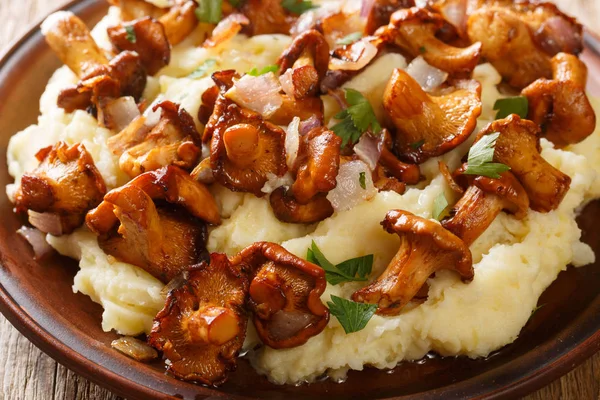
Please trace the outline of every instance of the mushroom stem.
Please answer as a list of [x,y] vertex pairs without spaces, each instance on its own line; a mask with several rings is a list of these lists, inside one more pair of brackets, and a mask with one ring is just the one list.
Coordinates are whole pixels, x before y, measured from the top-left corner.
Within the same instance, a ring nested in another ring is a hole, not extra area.
[[473,185],[468,188],[464,195],[454,207],[455,212],[454,216],[450,219],[443,221],[442,224],[446,229],[463,239],[466,245],[470,246],[491,224],[500,213],[504,207],[504,203],[502,199],[495,195],[486,193],[478,187]]
[[435,222],[418,217],[408,212],[400,210],[393,210],[388,212],[382,224],[387,233],[396,233],[400,238],[400,248],[384,272],[372,283],[354,293],[352,297],[354,301],[374,304],[378,305],[377,313],[381,315],[397,315],[403,307],[415,297],[432,274],[441,269],[448,269],[457,271],[465,282],[473,278],[472,260],[470,251],[462,240]]
[[583,87],[585,87],[587,83],[587,79],[588,71],[586,65],[577,56],[566,53],[559,53],[551,61],[554,80],[563,81],[571,81]]
[[261,319],[270,319],[274,314],[283,309],[286,303],[286,297],[281,288],[281,283],[273,271],[267,270],[263,273],[259,273],[252,281],[250,285],[249,292],[250,296],[257,305],[255,311]]
[[227,155],[230,161],[239,167],[247,166],[257,159],[259,154],[259,130],[250,124],[237,124],[226,129],[223,136],[223,139]]
[[408,185],[416,184],[421,180],[420,168],[415,164],[409,164],[399,161],[394,154],[384,146],[381,152],[380,158],[379,160],[382,166],[396,178]]
[[205,306],[192,314],[187,321],[187,331],[192,342],[219,345],[223,345],[236,337],[239,333],[239,319],[233,310],[224,307],[210,306]]
[[48,44],[59,57],[63,63],[67,65],[77,76],[83,77],[103,66],[108,65],[108,60],[97,45],[85,23],[71,12],[57,12],[48,18],[42,26],[42,31]]

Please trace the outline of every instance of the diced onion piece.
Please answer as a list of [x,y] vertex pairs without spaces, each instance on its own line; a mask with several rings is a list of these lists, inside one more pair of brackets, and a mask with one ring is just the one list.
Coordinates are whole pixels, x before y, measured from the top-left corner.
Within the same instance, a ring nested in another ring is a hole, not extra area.
[[269,73],[254,77],[255,76],[245,75],[235,83],[233,87],[226,92],[225,96],[239,105],[259,113],[266,118],[270,117],[281,107],[283,100],[280,94],[281,87],[278,80],[272,71]]
[[[376,195],[377,191],[373,184],[371,172],[366,164],[361,161],[357,160],[348,162],[340,165],[339,172],[336,179],[337,183],[336,187],[328,193],[327,198],[331,203],[335,211],[338,212],[349,210],[363,202],[372,198]],[[365,178],[365,188],[363,189],[360,184],[361,173],[363,173]]]
[[458,28],[460,32],[464,32],[466,30],[467,20],[467,0],[449,0],[451,1],[440,2],[441,12],[442,16],[451,24],[455,27]]
[[60,236],[63,232],[61,219],[59,215],[52,213],[40,213],[30,210],[28,210],[29,221],[31,224],[42,232],[51,234],[55,236]]
[[299,133],[300,117],[294,117],[292,121],[289,125],[286,130],[285,145],[286,157],[286,161],[289,169],[293,169],[293,166],[296,160],[299,147],[299,143],[300,137]]
[[203,47],[214,47],[227,42],[237,35],[241,30],[243,26],[249,24],[248,18],[242,14],[238,13],[234,13],[219,22],[213,31],[211,37],[204,42]]
[[374,59],[378,52],[377,47],[371,43],[369,38],[365,38],[345,47],[342,53],[342,58],[330,57],[329,68],[331,70],[335,70],[358,71],[366,66]]
[[289,68],[286,72],[279,77],[279,80],[282,88],[287,95],[293,98],[295,95],[295,90],[292,77],[293,72],[293,68]]
[[35,228],[24,226],[17,230],[17,233],[27,240],[28,243],[32,246],[34,253],[34,257],[37,261],[41,259],[52,252],[53,248],[50,246],[46,240],[46,234]]
[[432,66],[427,63],[421,55],[413,60],[407,68],[407,73],[416,80],[425,91],[431,91],[437,88],[445,82],[448,78],[448,73]]
[[147,344],[136,338],[124,336],[110,343],[112,347],[125,355],[137,361],[146,362],[156,359],[159,356],[156,350]]
[[119,132],[126,128],[133,120],[141,115],[134,98],[130,96],[125,97],[121,97],[110,102],[106,106],[103,111],[104,113],[104,119],[111,121],[112,126],[116,132]]
[[371,170],[375,169],[379,160],[381,154],[381,150],[382,141],[368,134],[363,134],[360,139],[358,143],[354,147],[354,151],[359,158],[361,160],[368,165]]
[[274,191],[278,188],[283,186],[284,187],[290,187],[293,183],[293,178],[289,172],[282,176],[278,176],[272,173],[268,173],[267,176],[268,180],[267,181],[261,190],[261,192],[268,194],[272,193]]
[[376,0],[362,0],[361,8],[361,12],[360,13],[361,17],[368,17],[370,14],[372,9],[376,2]]
[[308,119],[300,122],[299,127],[299,131],[300,135],[304,135],[311,131],[314,128],[322,126],[322,122],[321,121],[317,116],[313,115]]
[[159,108],[155,110],[154,109],[155,106],[165,100],[164,95],[159,95],[151,104],[145,111],[143,115],[147,118],[146,119],[145,126],[152,128],[157,125],[160,120],[161,116],[162,109]]

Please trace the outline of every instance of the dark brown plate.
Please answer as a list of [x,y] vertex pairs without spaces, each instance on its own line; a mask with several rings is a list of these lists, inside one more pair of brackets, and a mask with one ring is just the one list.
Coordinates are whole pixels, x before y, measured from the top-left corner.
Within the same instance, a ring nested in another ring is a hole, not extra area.
[[[91,380],[131,399],[163,398],[172,396],[187,398],[227,397],[248,398],[309,398],[313,399],[386,398],[416,395],[421,399],[478,398],[514,398],[534,390],[564,374],[600,349],[600,262],[583,268],[570,268],[543,294],[540,304],[546,304],[526,326],[518,340],[487,359],[471,360],[464,358],[433,358],[414,363],[403,363],[389,372],[369,368],[361,372],[351,372],[345,384],[324,381],[298,387],[273,385],[253,371],[246,361],[242,361],[228,383],[219,389],[206,388],[178,381],[164,374],[162,363],[146,365],[135,362],[111,349],[109,344],[117,335],[101,331],[100,325],[101,307],[84,295],[72,293],[71,287],[76,268],[75,262],[57,256],[40,264],[33,260],[30,246],[14,232],[24,223],[12,213],[12,206],[4,194],[0,192],[0,264],[0,311],[27,337],[37,346],[64,365]],[[1,191],[11,180],[7,172],[5,155],[8,141],[11,135],[36,121],[38,114],[38,100],[52,71],[60,65],[44,42],[37,26],[16,43],[0,62],[0,185]],[[600,202],[589,205],[579,220],[586,241],[600,254]],[[106,12],[105,0],[74,1],[66,7],[82,17],[91,25]],[[590,66],[592,91],[600,95],[600,58],[588,49],[586,58]]]

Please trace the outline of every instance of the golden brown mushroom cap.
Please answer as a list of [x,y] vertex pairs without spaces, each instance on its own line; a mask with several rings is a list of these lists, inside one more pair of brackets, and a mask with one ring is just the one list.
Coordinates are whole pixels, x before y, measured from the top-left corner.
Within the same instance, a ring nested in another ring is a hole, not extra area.
[[251,36],[266,34],[272,34],[279,33],[289,35],[291,26],[296,18],[286,12],[282,5],[280,0],[246,0],[241,9],[242,13],[250,20],[250,24],[247,29],[248,34]]
[[341,145],[342,139],[333,132],[323,127],[317,127],[301,137],[298,153],[294,168],[297,169],[295,182],[291,187],[292,192],[297,201],[301,204],[306,204],[311,199],[319,193],[326,193],[335,188],[337,184],[336,179],[339,170]]
[[521,183],[529,197],[532,209],[539,212],[548,212],[557,208],[564,198],[570,187],[571,178],[548,163],[540,154],[540,136],[541,132],[539,126],[533,122],[527,120],[523,120],[518,116],[514,114],[505,119],[496,121],[490,124],[479,133],[476,140],[486,135],[499,132],[499,136],[495,146],[494,161],[511,167],[511,171]]
[[23,175],[15,200],[17,210],[22,211],[29,210],[37,213],[52,214],[60,221],[60,225],[51,231],[37,223],[35,217],[30,220],[34,226],[46,233],[57,235],[68,234],[83,223],[87,211],[98,205],[107,191],[104,181],[93,160],[83,144],[75,144],[69,147],[64,141],[58,143],[40,150],[35,157],[41,162],[36,169]]
[[150,128],[145,124],[146,119],[143,115],[132,121],[128,127],[118,134],[108,139],[108,147],[114,154],[120,156],[119,164],[121,169],[131,177],[135,177],[144,172],[158,169],[171,164],[187,170],[192,170],[196,165],[201,155],[201,138],[196,129],[193,119],[185,109],[178,104],[168,101],[164,101],[154,106],[153,111],[161,109],[161,116],[159,121],[155,126]]
[[556,6],[550,3],[522,1],[518,2],[508,1],[492,1],[478,4],[476,10],[469,16],[467,30],[470,40],[483,42],[482,54],[498,71],[511,86],[522,89],[539,78],[550,78],[552,73],[550,58],[560,52],[579,53],[583,50],[582,35],[582,27],[573,19],[560,12]]
[[529,113],[528,118],[541,126],[544,136],[560,148],[573,144],[581,142],[595,131],[596,125],[596,115],[585,91],[585,87],[587,80],[587,68],[583,62],[573,55],[559,52],[552,60],[553,74],[553,80],[539,79],[524,89],[521,93],[529,99]]
[[[471,80],[459,80],[454,82],[451,88],[442,88],[436,93],[426,93],[414,79],[404,71],[400,69],[396,69],[386,87],[383,104],[387,113],[397,130],[395,137],[397,151],[401,158],[414,163],[421,163],[432,157],[439,156],[448,152],[455,148],[467,139],[476,127],[477,119],[481,113],[481,86],[478,82]],[[423,143],[416,148],[415,143]]]
[[372,4],[367,16],[367,21],[365,31],[368,35],[374,34],[376,30],[382,26],[388,25],[391,17],[394,12],[400,9],[411,8],[416,6],[414,0],[372,0]]
[[229,373],[236,369],[237,357],[242,347],[246,333],[247,319],[244,306],[248,285],[247,279],[238,266],[231,265],[226,256],[221,254],[212,254],[210,264],[203,263],[192,267],[185,273],[183,283],[169,292],[165,306],[155,317],[153,329],[148,338],[149,343],[162,352],[164,357],[170,361],[166,370],[182,380],[197,381],[211,385],[218,385],[224,383]]
[[[502,210],[512,213],[518,219],[524,218],[529,210],[529,198],[525,190],[513,174],[508,171],[501,174],[501,178],[497,179],[481,176],[461,176],[470,180],[470,185],[460,200],[453,208],[450,219],[442,221],[442,226],[460,238],[469,246],[488,228]],[[464,165],[456,174],[461,174],[467,165]]]
[[277,63],[280,67],[280,73],[285,74],[288,69],[292,69],[290,78],[294,89],[294,96],[299,99],[315,95],[318,93],[322,79],[324,78],[329,66],[329,46],[321,33],[314,29],[303,32],[294,39],[292,43],[283,53],[279,58]]
[[334,210],[331,204],[324,194],[318,195],[312,198],[305,204],[300,204],[284,187],[280,187],[271,193],[269,200],[273,211],[275,215],[280,221],[288,223],[298,223],[309,224],[321,221],[333,215]]
[[[163,25],[158,21],[149,17],[145,17],[131,22],[125,22],[116,26],[110,27],[107,30],[108,35],[111,42],[119,53],[126,50],[138,52],[141,60],[149,75],[155,75],[160,69],[169,64],[171,52],[170,46]],[[128,29],[133,31],[135,40],[130,40],[129,36]]]
[[284,175],[287,170],[285,158],[285,132],[279,127],[264,120],[260,114],[247,109],[242,108],[233,102],[221,96],[217,101],[214,111],[205,129],[204,137],[211,137],[211,165],[216,181],[234,191],[251,192],[258,196],[264,195],[261,190],[268,179],[269,174],[280,176]]
[[254,315],[254,324],[261,339],[266,345],[277,349],[294,347],[302,345],[310,338],[321,332],[329,321],[329,311],[323,304],[320,298],[326,287],[325,273],[323,269],[293,255],[277,244],[265,242],[257,242],[243,250],[231,260],[232,264],[249,274],[252,278],[249,289],[250,297],[248,304]]
[[436,35],[447,23],[441,15],[422,8],[413,7],[409,9],[402,9],[397,11],[392,15],[389,26],[385,27],[379,34],[389,42],[399,47],[413,58],[421,55],[430,65],[454,75],[460,74],[468,76],[478,64],[481,53],[482,45],[475,40],[471,46],[464,48],[454,47],[443,42]]
[[205,225],[202,220],[214,224],[221,223],[216,202],[206,187],[193,179],[184,171],[174,166],[170,166],[163,169],[142,174],[124,186],[113,190],[106,195],[103,202],[95,209],[89,212],[86,218],[87,226],[99,236],[99,243],[105,252],[121,260],[141,267],[162,281],[167,282],[178,274],[185,268],[202,260],[206,256],[205,246],[207,234]]
[[463,281],[469,281],[473,279],[474,273],[470,251],[464,242],[436,222],[418,217],[406,211],[398,210],[393,210],[388,212],[382,224],[387,232],[398,235],[401,241],[399,250],[384,272],[372,283],[354,293],[352,297],[354,301],[374,304],[378,304],[377,313],[383,315],[397,315],[406,304],[414,298],[429,277],[438,270],[445,269],[453,270],[459,273]]

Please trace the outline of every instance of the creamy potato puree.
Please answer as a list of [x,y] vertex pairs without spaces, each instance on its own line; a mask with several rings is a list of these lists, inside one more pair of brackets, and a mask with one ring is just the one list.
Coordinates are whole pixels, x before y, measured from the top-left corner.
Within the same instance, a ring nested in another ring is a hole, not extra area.
[[[349,369],[361,370],[366,365],[392,369],[399,361],[419,359],[432,350],[448,356],[482,357],[514,341],[529,318],[541,294],[569,264],[579,266],[594,262],[593,250],[580,241],[581,233],[574,219],[582,204],[600,196],[600,130],[583,142],[564,150],[555,150],[549,142],[542,140],[544,158],[573,178],[571,189],[558,210],[545,214],[532,211],[520,222],[504,212],[472,246],[475,276],[471,283],[465,285],[452,272],[442,271],[429,281],[429,297],[424,304],[408,306],[398,317],[374,316],[363,331],[346,335],[334,316],[321,334],[312,338],[303,346],[286,350],[276,350],[264,347],[250,351],[249,358],[256,369],[277,383],[294,383],[311,380],[325,373],[340,377]],[[449,200],[455,197],[439,173],[436,158],[421,166],[427,181],[401,195],[391,192],[383,192],[347,211],[337,213],[321,223],[307,226],[286,224],[276,219],[268,203],[268,196],[257,198],[250,194],[234,193],[218,185],[212,187],[224,220],[222,225],[211,230],[208,249],[232,255],[253,242],[264,240],[280,243],[294,254],[304,258],[312,239],[316,242],[327,257],[334,263],[374,253],[373,280],[381,273],[398,249],[399,238],[384,232],[379,223],[390,209],[403,209],[430,219],[434,200],[443,191]],[[104,307],[102,329],[132,335],[150,331],[153,317],[163,305],[162,283],[137,267],[123,263],[103,253],[93,234],[82,228],[69,236],[57,237],[48,236],[48,242],[62,254],[80,260],[80,270],[75,277],[73,290],[85,294]],[[67,114],[56,106],[56,97],[60,89],[75,83],[75,76],[64,66],[52,77],[41,100],[39,123],[15,135],[8,148],[9,171],[18,183],[22,174],[36,167],[36,151],[61,139],[69,144],[82,142],[93,157],[109,188],[124,184],[127,180],[105,143],[111,132],[98,126],[96,120],[83,111]],[[151,102],[158,94],[180,103],[196,119],[201,95],[211,84],[210,78],[190,79],[184,78],[209,59],[217,60],[213,70],[235,68],[240,72],[272,64],[290,41],[289,36],[267,35],[250,38],[240,35],[211,51],[197,47],[206,33],[199,28],[197,32],[173,50],[172,63],[150,81],[144,97]],[[383,90],[394,68],[406,68],[406,60],[398,54],[387,54],[344,86],[359,90],[370,100],[379,114]],[[483,113],[478,125],[482,127],[494,118],[493,103],[501,96],[496,87],[501,78],[490,64],[478,66],[474,76],[483,84]],[[325,303],[334,295],[348,298],[362,283],[354,282],[328,287],[322,298]],[[120,17],[114,8],[93,32],[102,47],[109,48],[105,28]],[[471,143],[466,143],[442,158],[454,169]],[[326,114],[331,116],[338,110],[335,102],[325,96]],[[257,343],[256,335],[248,334],[246,348],[253,349]],[[10,184],[6,191],[12,196],[15,186]],[[594,100],[595,109],[600,112],[600,103]]]

